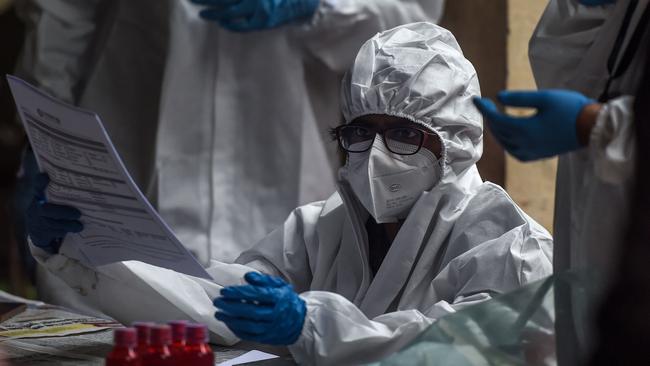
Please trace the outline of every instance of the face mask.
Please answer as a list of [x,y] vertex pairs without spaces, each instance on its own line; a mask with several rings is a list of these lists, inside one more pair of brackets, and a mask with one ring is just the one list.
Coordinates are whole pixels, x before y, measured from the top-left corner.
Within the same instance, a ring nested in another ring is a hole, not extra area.
[[442,170],[435,155],[429,150],[423,147],[415,155],[400,155],[392,153],[385,147],[382,136],[377,135],[370,150],[364,153],[349,153],[347,164],[340,169],[340,177],[348,181],[353,191],[361,203],[378,223],[395,222],[406,217],[414,204],[423,192],[431,189],[440,179]]

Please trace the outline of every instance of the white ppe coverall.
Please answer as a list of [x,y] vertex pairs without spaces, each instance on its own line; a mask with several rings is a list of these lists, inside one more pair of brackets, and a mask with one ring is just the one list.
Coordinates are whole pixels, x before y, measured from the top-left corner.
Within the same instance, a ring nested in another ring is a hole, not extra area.
[[590,136],[588,148],[560,156],[557,174],[554,233],[554,271],[559,273],[568,270],[597,270],[603,279],[599,287],[591,296],[575,291],[571,293],[556,292],[557,331],[560,361],[568,365],[578,364],[576,357],[586,354],[596,330],[592,328],[593,312],[618,260],[618,248],[624,233],[634,167],[635,143],[632,111],[633,97],[642,75],[649,29],[643,26],[648,0],[620,0],[611,5],[590,7],[579,4],[576,0],[551,0],[530,41],[529,56],[538,88],[561,88],[575,90],[605,103]]
[[450,32],[431,23],[412,23],[378,34],[361,47],[353,67],[344,79],[340,95],[345,122],[366,114],[381,114],[407,118],[438,135],[443,145],[440,163],[443,178],[429,191],[423,192],[410,211],[377,272],[373,274],[369,262],[370,243],[364,226],[369,215],[354,195],[347,181],[339,181],[339,190],[328,199],[296,208],[282,225],[231,264],[213,261],[208,270],[214,281],[195,278],[138,262],[123,262],[92,269],[86,268],[65,254],[48,255],[33,246],[33,254],[49,269],[79,291],[94,306],[124,323],[136,320],[166,320],[183,317],[207,323],[217,341],[230,344],[237,340],[222,324],[214,319],[212,301],[222,286],[244,283],[242,276],[252,270],[280,276],[291,283],[307,305],[307,314],[300,338],[288,348],[298,362],[308,364],[356,364],[378,360],[400,349],[441,316],[542,278],[551,273],[552,240],[547,231],[524,213],[499,186],[482,181],[475,164],[482,154],[482,117],[472,104],[472,97],[480,94],[477,74]]

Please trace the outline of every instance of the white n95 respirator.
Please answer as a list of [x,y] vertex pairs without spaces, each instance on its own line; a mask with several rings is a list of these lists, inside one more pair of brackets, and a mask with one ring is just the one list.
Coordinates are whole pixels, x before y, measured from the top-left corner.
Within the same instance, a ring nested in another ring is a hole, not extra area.
[[406,217],[412,207],[424,191],[428,191],[436,185],[442,176],[442,168],[433,152],[423,147],[416,154],[410,155],[401,155],[390,152],[385,145],[382,137],[377,134],[370,150],[362,153],[349,153],[347,163],[340,170],[340,177],[349,183],[355,195],[377,223],[384,223],[395,222]]

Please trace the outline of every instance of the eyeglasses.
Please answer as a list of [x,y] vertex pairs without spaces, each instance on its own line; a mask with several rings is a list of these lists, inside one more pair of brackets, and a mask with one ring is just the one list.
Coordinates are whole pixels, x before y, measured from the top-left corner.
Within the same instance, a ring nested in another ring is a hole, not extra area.
[[361,153],[367,151],[372,147],[376,134],[380,134],[382,137],[386,146],[390,152],[401,155],[412,155],[418,152],[427,138],[436,135],[418,128],[405,126],[401,127],[394,127],[382,129],[365,126],[347,125],[343,125],[336,128],[334,131],[339,144],[342,149],[349,153]]

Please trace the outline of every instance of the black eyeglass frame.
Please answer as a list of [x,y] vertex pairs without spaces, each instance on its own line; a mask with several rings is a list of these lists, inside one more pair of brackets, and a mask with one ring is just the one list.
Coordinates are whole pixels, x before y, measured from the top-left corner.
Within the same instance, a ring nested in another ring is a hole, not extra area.
[[[347,125],[341,125],[335,128],[334,131],[338,144],[346,153],[362,153],[372,149],[372,142],[365,150],[353,151],[346,148],[342,140],[341,131],[346,128],[364,128],[375,131],[375,135],[380,134],[387,149],[391,152],[400,155],[406,156],[418,153],[429,136],[434,136],[439,139],[439,137],[436,133],[412,126],[404,126],[381,128],[376,128],[364,126],[345,124]],[[400,129],[405,129],[405,128],[414,130],[420,132],[420,140],[417,149],[411,153],[406,153],[396,152],[392,150],[386,140],[384,133],[389,130]]]

